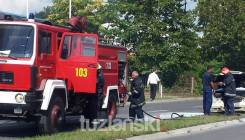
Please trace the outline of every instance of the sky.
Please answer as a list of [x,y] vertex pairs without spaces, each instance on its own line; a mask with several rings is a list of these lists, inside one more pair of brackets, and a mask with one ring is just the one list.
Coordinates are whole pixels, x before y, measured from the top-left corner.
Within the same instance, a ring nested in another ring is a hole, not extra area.
[[[27,0],[0,0],[0,11],[5,12],[7,12],[23,16],[27,15],[26,14],[26,10]],[[29,0],[29,11],[33,13],[41,11],[43,8],[44,7],[50,5],[52,0]]]
[[187,10],[191,10],[195,8],[197,6],[197,2],[195,2],[192,0],[187,0]]
[[[26,14],[26,6],[27,0],[0,0],[0,11],[5,12],[7,12],[23,16],[27,15]],[[52,0],[29,0],[29,11],[33,13],[41,11],[43,8],[44,7],[49,5],[52,4]],[[196,5],[196,3],[191,0],[187,0],[187,8],[188,10],[193,9]]]

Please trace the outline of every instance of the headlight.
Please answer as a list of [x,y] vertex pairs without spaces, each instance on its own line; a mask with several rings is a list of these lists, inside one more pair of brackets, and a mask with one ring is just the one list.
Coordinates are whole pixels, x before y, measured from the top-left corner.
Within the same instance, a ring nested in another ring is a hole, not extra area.
[[16,102],[18,103],[22,103],[24,100],[24,95],[23,95],[20,93],[18,93],[15,97]]

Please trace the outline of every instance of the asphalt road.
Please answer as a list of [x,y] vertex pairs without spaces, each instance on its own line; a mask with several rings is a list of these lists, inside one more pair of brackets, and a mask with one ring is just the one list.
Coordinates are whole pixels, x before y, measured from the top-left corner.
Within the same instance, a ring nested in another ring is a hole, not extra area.
[[163,139],[159,138],[159,140],[243,140],[245,139],[244,132],[245,128],[245,124],[241,125],[239,125],[227,127],[220,129],[209,131],[204,132],[200,133],[191,134],[183,136],[174,137],[167,139]]
[[[160,113],[175,112],[202,112],[202,101],[198,99],[196,100],[178,101],[171,102],[167,102],[157,103],[153,101],[154,102],[149,102],[142,108],[149,113],[154,115],[158,115]],[[125,118],[129,117],[128,116],[128,107],[123,107],[125,108],[120,108],[119,111],[118,117]]]
[[[164,102],[152,102],[148,103],[144,106],[144,110],[153,115],[156,115],[160,113],[177,112],[201,112],[202,110],[202,104],[200,100],[186,100],[188,101],[184,101]],[[35,128],[35,124],[32,123],[20,122],[1,120],[0,121],[0,140],[5,139],[17,139],[23,137],[30,137],[38,135]],[[74,117],[68,117],[67,120],[67,127],[66,131],[70,131],[81,128],[80,127],[80,119],[79,115]],[[119,108],[117,117],[121,119],[125,119],[128,118],[128,106],[124,106],[126,107]]]

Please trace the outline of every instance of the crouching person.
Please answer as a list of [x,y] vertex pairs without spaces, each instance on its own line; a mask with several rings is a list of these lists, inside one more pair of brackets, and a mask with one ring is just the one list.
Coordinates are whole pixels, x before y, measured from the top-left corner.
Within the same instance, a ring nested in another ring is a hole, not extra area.
[[131,76],[132,76],[131,90],[131,95],[129,97],[128,101],[130,102],[129,113],[129,117],[132,121],[136,121],[135,120],[137,116],[138,121],[144,121],[144,116],[142,108],[145,103],[144,90],[144,85],[142,80],[139,76],[138,72],[137,71],[133,71]]

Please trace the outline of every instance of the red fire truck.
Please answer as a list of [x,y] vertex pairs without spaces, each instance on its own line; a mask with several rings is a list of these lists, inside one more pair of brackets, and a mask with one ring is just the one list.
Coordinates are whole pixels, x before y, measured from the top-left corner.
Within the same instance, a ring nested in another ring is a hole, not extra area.
[[[99,41],[97,34],[82,33],[76,32],[71,28],[52,25],[50,22],[24,21],[20,21],[0,20],[0,115],[1,119],[22,119],[30,121],[37,121],[44,132],[50,133],[60,131],[67,115],[83,115],[87,119],[95,119],[98,113],[103,114],[105,118],[111,120],[116,117],[117,111],[117,106],[121,103],[126,92],[127,66],[127,49],[118,45],[109,45]],[[98,104],[98,96],[96,92],[97,74],[97,67],[101,65],[105,81],[103,91],[103,99],[101,107]]]

